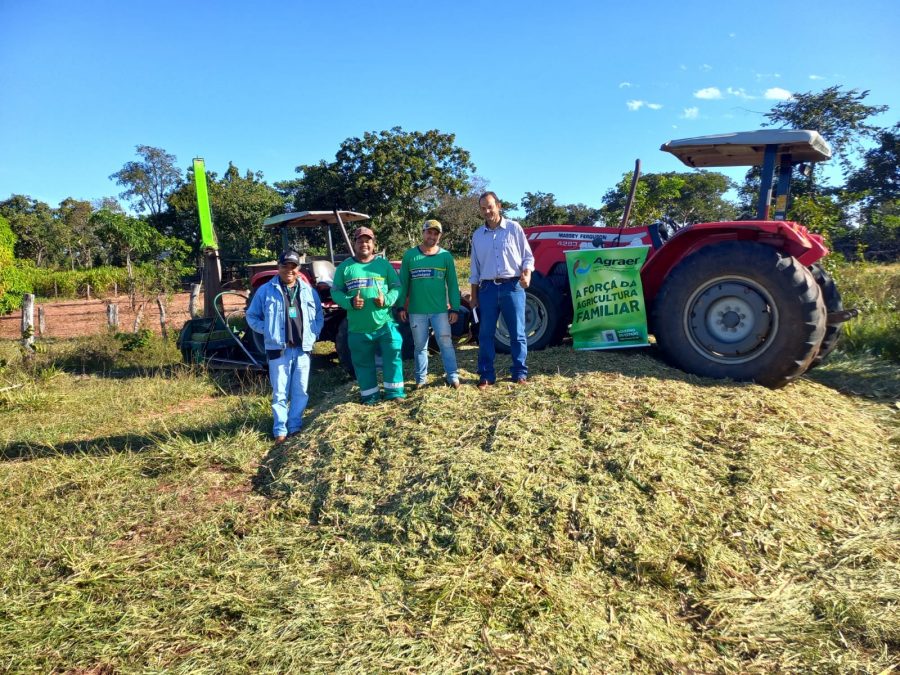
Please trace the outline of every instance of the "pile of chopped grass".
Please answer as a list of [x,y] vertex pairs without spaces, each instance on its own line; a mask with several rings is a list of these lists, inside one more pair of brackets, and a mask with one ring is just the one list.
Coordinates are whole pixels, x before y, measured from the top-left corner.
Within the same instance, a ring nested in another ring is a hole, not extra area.
[[[49,436],[67,437],[76,454],[21,456],[0,466],[0,580],[7,600],[0,610],[0,662],[12,670],[76,669],[268,672],[459,672],[782,671],[878,672],[895,664],[900,638],[900,458],[896,407],[850,398],[807,379],[780,390],[698,379],[666,367],[647,353],[578,353],[564,347],[531,355],[529,386],[501,383],[484,393],[472,386],[475,349],[463,348],[458,355],[469,382],[459,391],[436,384],[411,393],[407,401],[358,406],[355,388],[338,377],[316,394],[307,432],[274,451],[268,447],[265,391],[229,396],[198,375],[174,378],[167,394],[158,380],[137,378],[119,395],[130,396],[146,383],[145,406],[161,406],[170,414],[142,427],[143,445],[115,450],[109,444],[128,424],[127,406],[110,399],[104,379],[54,378],[58,399],[34,414]],[[83,386],[115,411],[71,427],[50,416],[79,411],[74,386]],[[183,404],[208,399],[205,413]],[[0,414],[21,420],[19,407]]]
[[[534,357],[531,386],[499,385],[486,395],[471,386],[457,392],[440,386],[424,389],[405,404],[384,404],[372,409],[348,403],[318,417],[315,431],[294,447],[268,488],[288,493],[283,518],[309,521],[324,549],[303,562],[326,570],[331,583],[356,609],[345,616],[344,653],[371,657],[373,642],[402,652],[412,635],[418,649],[453,670],[471,668],[620,670],[639,664],[648,669],[809,668],[824,663],[837,670],[885,666],[900,643],[900,521],[897,516],[900,485],[896,428],[861,411],[849,412],[846,398],[806,381],[781,391],[701,380],[671,370],[644,354],[578,354],[562,348]],[[366,584],[391,592],[354,597]],[[333,648],[321,634],[321,649]]]

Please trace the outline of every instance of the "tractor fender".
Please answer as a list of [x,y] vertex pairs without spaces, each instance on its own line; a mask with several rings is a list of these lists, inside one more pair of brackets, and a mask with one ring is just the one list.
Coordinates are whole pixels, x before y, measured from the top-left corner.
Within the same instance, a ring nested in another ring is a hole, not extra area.
[[809,232],[806,227],[791,221],[733,221],[695,224],[680,230],[648,258],[641,272],[645,298],[648,308],[652,306],[654,300],[665,279],[681,261],[704,247],[730,241],[750,241],[770,246],[785,254],[796,258],[804,267],[808,267],[829,253],[820,235]]

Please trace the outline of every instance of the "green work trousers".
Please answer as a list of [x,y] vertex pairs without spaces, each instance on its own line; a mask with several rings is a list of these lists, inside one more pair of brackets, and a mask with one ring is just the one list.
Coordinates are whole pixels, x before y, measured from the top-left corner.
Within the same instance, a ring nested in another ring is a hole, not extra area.
[[348,337],[348,344],[363,403],[374,403],[380,399],[380,392],[377,378],[376,363],[376,347],[380,350],[382,361],[384,396],[386,399],[405,398],[404,383],[401,354],[402,350],[402,338],[393,320],[372,332],[365,333],[349,332]]

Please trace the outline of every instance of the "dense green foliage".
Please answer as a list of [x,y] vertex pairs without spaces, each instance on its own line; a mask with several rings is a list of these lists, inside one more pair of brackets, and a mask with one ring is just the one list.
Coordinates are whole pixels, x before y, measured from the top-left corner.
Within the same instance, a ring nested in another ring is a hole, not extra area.
[[21,306],[23,295],[32,291],[27,275],[23,270],[23,262],[15,259],[14,252],[16,237],[6,219],[0,214],[0,314],[5,314]]
[[555,195],[551,193],[535,192],[536,193],[526,192],[521,204],[525,212],[525,217],[521,223],[526,226],[549,224],[571,224],[591,226],[601,219],[601,211],[582,204],[557,204]]
[[471,175],[475,168],[467,151],[456,146],[454,134],[444,134],[437,130],[406,132],[398,126],[389,130],[365,133],[362,138],[348,138],[341,145],[333,162],[321,161],[317,164],[297,166],[301,178],[276,184],[299,210],[328,210],[338,208],[360,211],[370,215],[381,246],[387,246],[392,250],[400,250],[419,242],[422,221],[440,206],[442,195],[458,196],[468,192]]
[[[736,215],[735,206],[725,198],[726,192],[733,187],[732,182],[725,175],[715,172],[698,171],[689,173],[685,172],[649,173],[642,176],[637,186],[629,220],[629,224],[645,224],[660,220],[670,220],[678,227],[703,222],[710,222],[733,219]],[[622,217],[633,174],[628,171],[619,184],[604,195],[604,205],[601,211],[607,225],[618,225]]]

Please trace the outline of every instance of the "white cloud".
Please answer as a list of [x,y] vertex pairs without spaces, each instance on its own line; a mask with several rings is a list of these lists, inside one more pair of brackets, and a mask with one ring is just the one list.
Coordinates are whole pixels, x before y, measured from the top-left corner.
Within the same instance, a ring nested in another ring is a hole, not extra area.
[[622,81],[618,86],[620,89],[625,88],[630,88],[634,86],[633,84],[627,81]]
[[633,99],[626,102],[626,105],[630,111],[636,111],[646,106],[648,109],[657,110],[661,109],[663,107],[662,104],[655,103],[651,103],[643,100],[637,100]]
[[680,70],[685,71],[687,70],[687,66],[684,64],[680,64],[679,67]]
[[759,81],[770,78],[779,79],[781,78],[781,74],[776,72],[774,73],[756,73],[755,76],[756,80]]
[[728,34],[729,39],[730,38],[735,38],[737,34],[733,32],[732,32]]
[[774,87],[766,90],[764,94],[764,98],[770,100],[788,100],[792,98],[791,92],[779,87]]
[[747,94],[744,88],[737,88],[729,87],[725,90],[728,94],[742,99],[749,100],[756,98],[757,97]]
[[703,64],[700,66],[700,70],[704,72],[708,72],[712,70],[713,68],[711,65],[707,64]]
[[721,91],[716,87],[707,87],[694,92],[694,97],[699,99],[710,100],[717,99],[721,99],[722,97]]
[[684,119],[697,119],[699,112],[699,107],[691,107],[689,108],[685,108],[681,117]]
[[809,75],[809,80],[825,80],[824,76],[816,75],[817,74],[813,74]]

